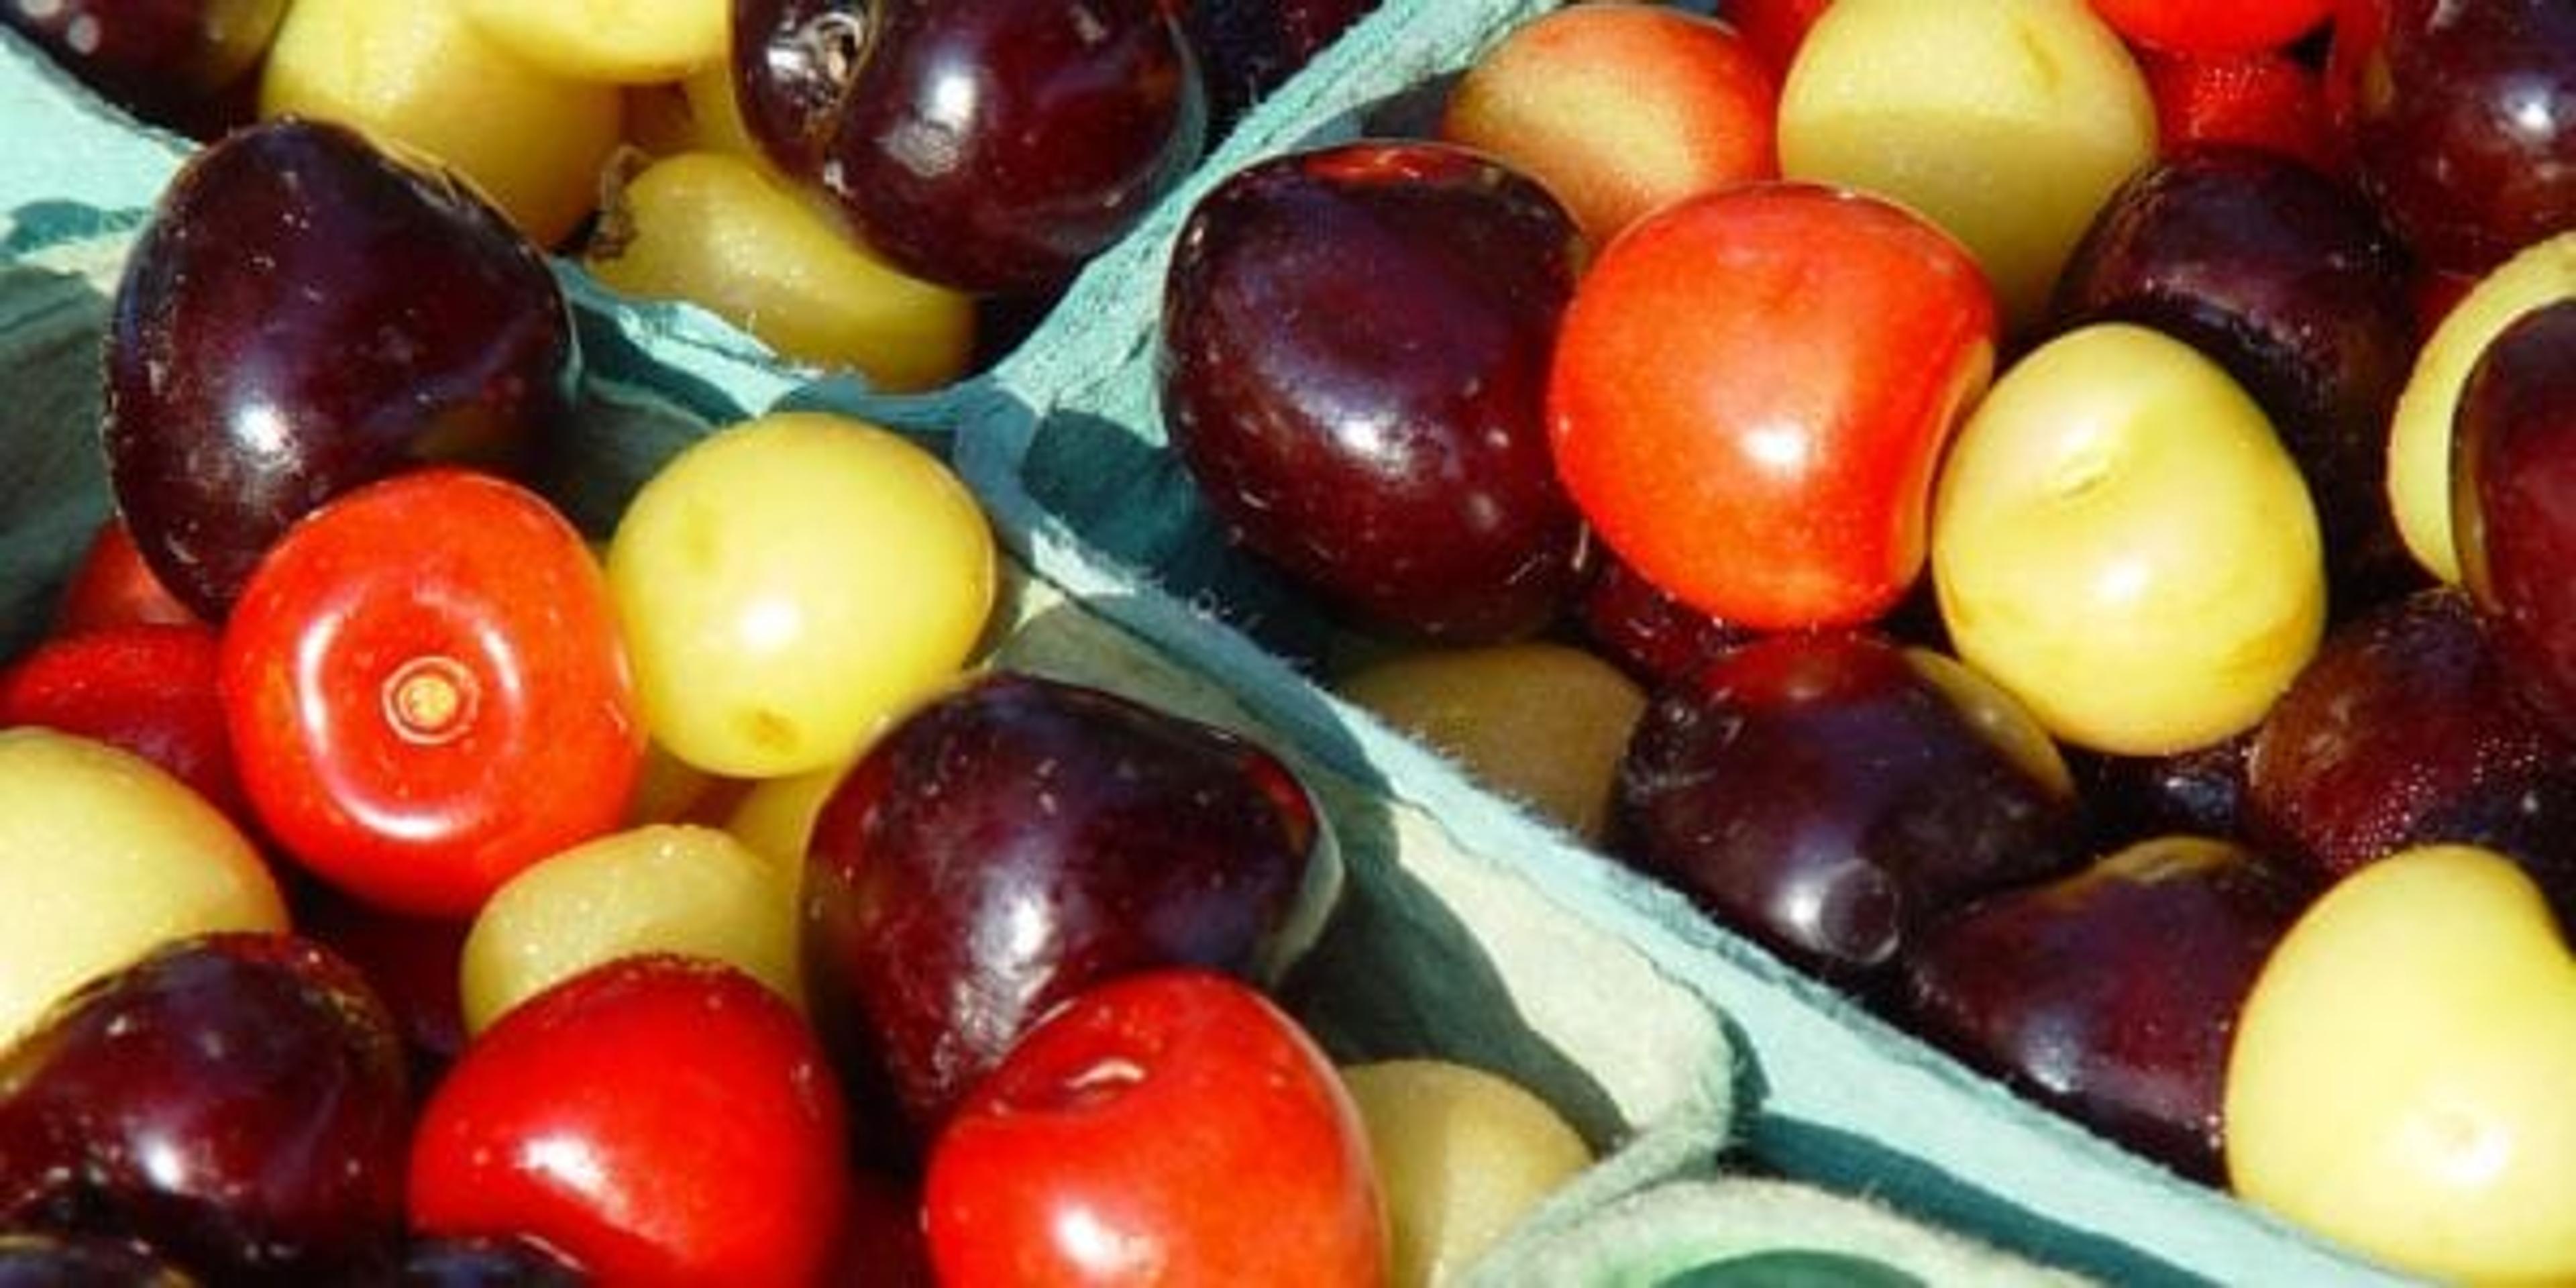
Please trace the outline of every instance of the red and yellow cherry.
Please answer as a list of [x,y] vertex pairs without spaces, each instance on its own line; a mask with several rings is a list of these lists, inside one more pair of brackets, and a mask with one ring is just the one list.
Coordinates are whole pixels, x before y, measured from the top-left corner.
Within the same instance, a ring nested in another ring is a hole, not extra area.
[[1777,72],[1726,23],[1671,7],[1636,3],[1594,3],[1551,10],[1516,27],[1474,61],[1449,91],[1438,128],[1443,139],[1488,151],[1544,184],[1567,208],[1592,245],[1601,246],[1639,217],[1685,196],[1731,184],[1776,177]]
[[1558,473],[1575,502],[1606,543],[1645,578],[1698,610],[1744,626],[1768,629],[1867,622],[1891,610],[1922,571],[1933,469],[1960,413],[1985,389],[1996,341],[1996,312],[1984,277],[1960,245],[1916,216],[1874,198],[1811,184],[1743,186],[1688,199],[1642,221],[1604,251],[1578,285],[1565,315],[1548,381],[1548,419]]

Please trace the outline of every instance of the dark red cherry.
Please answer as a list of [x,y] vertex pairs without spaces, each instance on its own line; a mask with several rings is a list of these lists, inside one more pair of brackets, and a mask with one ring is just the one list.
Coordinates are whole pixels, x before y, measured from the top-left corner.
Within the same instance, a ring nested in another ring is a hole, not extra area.
[[925,705],[873,743],[828,798],[814,827],[803,885],[803,971],[813,1015],[852,1091],[866,1138],[923,1144],[963,1094],[1039,1016],[1086,986],[1120,972],[1185,963],[1252,977],[1294,938],[1303,890],[1327,843],[1312,802],[1284,764],[1250,742],[1095,689],[998,672]]
[[2419,592],[2338,626],[2256,729],[2246,766],[2249,832],[2266,848],[2307,865],[2320,879],[2332,880],[2403,847],[2436,842],[2475,843],[2523,860],[2567,907],[2576,880],[2576,750],[2517,696],[2512,670],[2463,593],[2446,588]]
[[2218,1179],[2224,1070],[2237,1015],[2260,967],[2315,888],[2247,847],[2213,839],[2173,836],[2136,843],[2062,878],[1983,899],[1922,933],[1905,955],[1905,1014],[1919,1030],[1969,1061],[2104,1133],[2201,1180]]
[[382,1259],[399,1237],[409,1115],[402,1047],[392,1020],[353,967],[311,942],[287,935],[232,933],[181,940],[76,992],[0,1058],[0,1225],[130,1236],[218,1283],[310,1281]]
[[1615,789],[1619,854],[1684,891],[1722,920],[1825,978],[1874,989],[1919,928],[1978,896],[2059,873],[2077,861],[2084,832],[2069,770],[2032,717],[2004,692],[1954,659],[1859,632],[1774,634],[1727,652],[1652,700],[1621,763]]
[[1350,26],[1377,7],[1378,0],[1181,0],[1182,24],[1201,63],[1208,90],[1212,128],[1220,135],[1242,114],[1281,85]]
[[0,21],[25,36],[81,81],[142,119],[202,138],[218,137],[227,127],[248,121],[243,96],[230,92],[246,80],[262,57],[286,9],[286,0],[0,0]]
[[2479,356],[2464,383],[2455,415],[2453,521],[2464,582],[2487,623],[2515,691],[2531,699],[2561,733],[2576,738],[2576,580],[2569,571],[2576,568],[2576,299],[2563,299],[2525,313],[2498,333]]
[[1163,424],[1200,492],[1234,539],[1319,596],[1343,621],[1368,629],[1464,643],[1526,634],[1554,620],[1582,585],[1586,544],[1579,516],[1558,481],[1543,419],[1544,390],[1558,322],[1572,289],[1581,242],[1568,214],[1534,181],[1476,152],[1441,144],[1365,141],[1262,160],[1224,180],[1194,207],[1182,229],[1166,277],[1158,364]]
[[2421,256],[2442,268],[2477,274],[2524,246],[2576,225],[2576,5],[2554,0],[2347,0],[2336,28],[2336,58],[2347,70],[2351,124],[2363,183],[2400,233]]
[[209,620],[222,617],[257,559],[289,524],[330,496],[431,459],[518,470],[538,463],[540,440],[569,417],[579,363],[567,305],[542,255],[463,182],[395,160],[343,126],[288,119],[244,129],[198,153],[169,185],[135,246],[115,296],[106,351],[105,443],[115,497],[145,562],[180,600]]
[[733,0],[733,79],[748,129],[781,170],[827,196],[861,238],[912,275],[974,292],[1037,293],[1063,285],[1084,262],[1128,230],[1197,157],[1205,134],[1205,98],[1198,68],[1175,18],[1162,0]]

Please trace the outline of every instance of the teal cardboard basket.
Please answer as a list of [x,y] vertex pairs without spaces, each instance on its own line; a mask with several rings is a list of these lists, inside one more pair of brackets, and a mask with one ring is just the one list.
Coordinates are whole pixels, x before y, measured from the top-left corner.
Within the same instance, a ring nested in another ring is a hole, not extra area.
[[[1349,869],[1347,903],[1283,996],[1343,1058],[1433,1053],[1487,1066],[1537,1089],[1609,1155],[1486,1261],[1477,1283],[1762,1283],[1764,1249],[1867,1250],[1886,1222],[1957,1259],[1886,1257],[1924,1282],[2064,1282],[2041,1265],[2116,1284],[2372,1284],[2396,1280],[2214,1190],[2182,1179],[2022,1099],[1788,967],[1663,888],[1474,785],[1451,764],[1317,686],[1289,658],[1330,635],[1296,597],[1221,543],[1163,439],[1151,367],[1164,267],[1178,225],[1200,192],[1255,158],[1350,136],[1363,110],[1461,66],[1511,25],[1553,5],[1533,0],[1390,0],[1243,122],[1138,229],[1090,265],[1035,334],[989,371],[931,395],[887,396],[775,361],[740,333],[689,307],[622,301],[565,265],[589,364],[580,482],[558,498],[581,524],[603,532],[650,469],[698,435],[775,406],[821,407],[859,415],[935,443],[979,495],[1022,576],[1002,661],[1128,691],[1250,733],[1287,756],[1322,792]],[[0,280],[0,356],[17,396],[0,402],[0,649],[23,643],[107,500],[95,447],[97,327],[124,243],[187,147],[126,121],[0,33]],[[1835,1209],[1713,1201],[1709,1191],[1758,1173],[1837,1193],[1865,1214],[1840,1223]],[[1695,1258],[1749,1257],[1748,1278],[1689,1278]],[[1746,1219],[1768,1232],[1748,1247],[1735,1238]]]

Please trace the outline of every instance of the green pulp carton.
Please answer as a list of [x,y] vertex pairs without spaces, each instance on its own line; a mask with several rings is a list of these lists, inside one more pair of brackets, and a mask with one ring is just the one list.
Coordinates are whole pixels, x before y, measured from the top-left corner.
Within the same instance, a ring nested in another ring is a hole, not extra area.
[[[1018,571],[1002,662],[1104,685],[1247,732],[1290,759],[1322,795],[1348,869],[1345,905],[1283,996],[1338,1056],[1444,1055],[1500,1071],[1541,1092],[1607,1155],[1479,1266],[1477,1282],[1512,1284],[1844,1283],[2371,1284],[2390,1276],[2027,1103],[1714,923],[1683,898],[1474,785],[1456,767],[1317,686],[1287,655],[1330,634],[1290,593],[1223,545],[1164,442],[1151,370],[1164,267],[1177,228],[1197,195],[1250,160],[1351,135],[1362,110],[1456,70],[1513,24],[1554,5],[1535,0],[1390,0],[1241,123],[1136,231],[1090,265],[1038,330],[990,371],[931,395],[889,396],[776,361],[739,333],[688,307],[619,300],[566,265],[588,363],[579,484],[559,499],[583,526],[602,533],[650,469],[699,435],[775,406],[836,408],[937,443],[983,501]],[[95,440],[97,330],[126,239],[188,148],[101,105],[17,41],[0,38],[0,308],[0,361],[17,395],[0,401],[0,650],[22,645],[107,502]]]

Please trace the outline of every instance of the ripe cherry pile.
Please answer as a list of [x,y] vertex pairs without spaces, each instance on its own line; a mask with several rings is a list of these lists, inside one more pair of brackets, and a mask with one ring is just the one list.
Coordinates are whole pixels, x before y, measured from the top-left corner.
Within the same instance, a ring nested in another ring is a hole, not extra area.
[[[1331,681],[1778,953],[2102,1133],[2405,1268],[2469,1277],[2576,1273],[2571,1137],[2542,1087],[2576,1057],[2566,949],[2546,912],[2576,913],[2576,855],[2560,822],[2575,794],[2576,480],[2576,10],[2542,0],[2223,3],[1723,4],[1719,22],[1651,4],[1573,5],[1526,23],[1470,62],[1418,129],[1267,158],[1223,179],[1188,213],[1166,279],[1156,366],[1167,438],[1226,534],[1363,642]],[[2497,942],[2430,966],[2456,939],[2473,906],[2491,909]]]
[[[1235,1283],[1420,1282],[1471,1257],[1591,1155],[1551,1106],[1493,1074],[1426,1060],[1337,1068],[1266,991],[1315,939],[1341,888],[1332,836],[1299,777],[1254,742],[1100,689],[987,667],[1003,573],[986,515],[947,465],[907,438],[833,414],[779,412],[713,431],[653,471],[596,550],[541,490],[582,407],[571,313],[533,248],[479,196],[338,126],[290,119],[243,128],[206,147],[175,181],[131,251],[106,336],[104,441],[118,509],[65,587],[51,631],[0,677],[0,1265],[43,1277],[96,1265],[179,1281],[256,1282],[1019,1283],[1116,1255]],[[1512,1162],[1497,1183],[1456,1191],[1435,1164],[1463,1152]]]
[[[234,0],[156,28],[74,0],[0,14],[137,109],[209,139],[137,246],[108,349],[107,445],[120,513],[66,596],[60,630],[1,689],[1,737],[0,889],[51,890],[66,817],[134,898],[0,900],[0,1106],[0,1226],[44,1227],[61,1259],[157,1253],[215,1280],[490,1262],[636,1282],[775,1281],[928,1260],[954,1282],[1019,1282],[1033,1256],[1107,1256],[1052,1220],[1089,1114],[1193,1114],[1208,1139],[1144,1185],[1208,1266],[1367,1279],[1390,1239],[1351,1089],[1256,991],[1311,932],[1331,871],[1312,801],[1259,748],[1101,693],[973,669],[998,594],[990,534],[942,465],[882,430],[793,414],[718,433],[655,476],[595,558],[544,498],[580,361],[542,251],[572,252],[612,287],[699,301],[795,359],[911,390],[966,372],[1169,189],[1224,121],[1358,15],[1353,5],[762,0],[652,7],[577,26],[542,5]],[[2576,14],[2562,2],[1733,0],[1715,18],[1616,0],[1551,11],[1476,52],[1423,133],[1277,155],[1226,178],[1188,213],[1164,280],[1156,378],[1169,441],[1231,537],[1371,644],[1331,682],[1798,965],[2128,1145],[2409,1270],[2480,1280],[2576,1275],[2576,1143],[2549,1091],[2576,1062],[2576,1004],[2557,920],[2576,905],[2576,604],[2563,589],[2576,538]],[[1180,1212],[1240,1148],[1306,1159],[1227,1220]],[[221,1122],[228,1141],[303,1140],[310,1166],[163,1156]],[[1274,1088],[1224,1106],[1155,1099],[1222,1082]],[[438,177],[336,121],[445,162]],[[620,1086],[572,1104],[533,1087]]]

